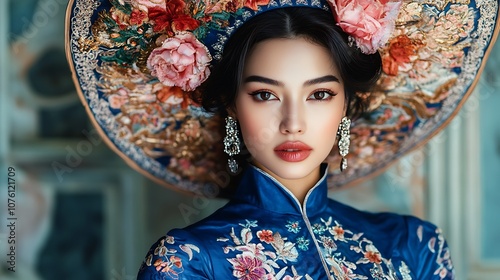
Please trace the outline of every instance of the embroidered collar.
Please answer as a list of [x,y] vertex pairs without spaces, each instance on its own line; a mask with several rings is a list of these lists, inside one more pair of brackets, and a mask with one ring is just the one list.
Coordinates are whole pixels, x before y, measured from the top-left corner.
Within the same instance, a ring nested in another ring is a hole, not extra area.
[[327,179],[327,164],[321,164],[320,171],[321,177],[318,181],[308,192],[302,205],[294,195],[282,184],[266,172],[255,166],[251,165],[245,170],[233,200],[242,201],[246,203],[254,205],[262,209],[274,212],[285,214],[302,215],[302,214],[311,215],[320,212],[327,206],[328,201],[327,192],[328,194]]

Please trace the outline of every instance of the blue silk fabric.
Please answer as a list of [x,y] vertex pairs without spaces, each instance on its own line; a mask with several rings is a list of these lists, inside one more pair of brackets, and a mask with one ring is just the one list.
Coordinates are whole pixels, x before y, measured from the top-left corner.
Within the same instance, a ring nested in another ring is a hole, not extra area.
[[285,187],[267,173],[254,166],[247,168],[234,198],[223,207],[207,218],[183,229],[173,229],[153,244],[139,270],[138,279],[270,279],[426,279],[454,279],[454,272],[447,243],[436,226],[415,217],[386,213],[371,213],[357,210],[327,197],[326,166],[322,165],[323,176],[308,193],[302,205]]

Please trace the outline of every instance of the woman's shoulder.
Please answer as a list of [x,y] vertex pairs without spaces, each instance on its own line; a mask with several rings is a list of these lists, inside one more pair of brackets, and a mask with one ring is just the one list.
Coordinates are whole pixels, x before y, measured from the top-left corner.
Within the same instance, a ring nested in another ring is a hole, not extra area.
[[140,267],[137,279],[209,279],[209,273],[211,269],[208,256],[208,252],[204,247],[202,242],[188,229],[173,229],[165,235],[161,237],[152,245]]
[[415,243],[423,242],[425,237],[437,237],[441,234],[441,230],[434,224],[412,215],[394,213],[392,212],[375,212],[358,209],[335,200],[330,200],[329,211],[332,216],[332,220],[341,225],[345,229],[362,235],[366,238],[381,241],[388,241],[392,246],[396,246],[402,248],[411,244],[411,247],[414,247]]
[[207,217],[197,222],[183,228],[176,228],[171,230],[165,235],[161,237],[151,246],[144,259],[139,270],[138,279],[212,279],[213,269],[209,249],[217,243],[219,238],[229,225],[228,222],[230,219],[227,215],[227,205],[222,207]]
[[394,213],[384,212],[378,213],[360,210],[336,201],[332,200],[330,206],[335,208],[340,218],[344,227],[343,230],[348,230],[352,232],[354,236],[360,236],[367,243],[371,244],[381,256],[393,256],[395,254],[405,261],[404,267],[410,267],[412,271],[416,273],[419,279],[454,279],[454,270],[450,255],[449,248],[440,228],[430,222],[414,216]]
[[395,212],[376,212],[358,209],[354,207],[332,199],[330,199],[329,205],[329,209],[338,216],[346,217],[344,219],[354,221],[358,224],[363,224],[367,227],[376,226],[388,226],[392,227],[397,226],[399,231],[403,227],[410,229],[414,227],[420,227],[431,229],[435,229],[436,225],[412,215],[393,213]]

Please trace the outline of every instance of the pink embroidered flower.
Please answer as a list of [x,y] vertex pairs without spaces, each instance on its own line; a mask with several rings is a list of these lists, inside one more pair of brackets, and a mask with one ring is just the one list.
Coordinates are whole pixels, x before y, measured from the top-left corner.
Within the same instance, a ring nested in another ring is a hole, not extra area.
[[233,275],[239,279],[250,280],[259,280],[263,278],[266,274],[265,270],[262,266],[262,261],[254,256],[249,252],[243,252],[242,254],[238,254],[235,258],[227,259],[233,266]]
[[186,91],[192,91],[198,87],[209,76],[210,72],[208,65],[211,60],[211,57],[206,47],[199,41],[195,37],[192,33],[185,32],[166,39],[161,46],[153,50],[148,59],[147,65],[152,75],[157,77],[161,83],[170,87],[177,86]]
[[394,29],[396,19],[402,3],[401,0],[328,0],[329,4],[335,12],[335,19],[342,30],[354,38],[357,46],[364,54],[373,54],[381,47],[385,45],[391,34]]
[[125,89],[125,88],[121,88],[115,93],[117,94],[113,94],[108,97],[108,101],[110,105],[111,108],[116,109],[120,109],[123,105],[128,103],[129,99],[129,95],[128,90]]

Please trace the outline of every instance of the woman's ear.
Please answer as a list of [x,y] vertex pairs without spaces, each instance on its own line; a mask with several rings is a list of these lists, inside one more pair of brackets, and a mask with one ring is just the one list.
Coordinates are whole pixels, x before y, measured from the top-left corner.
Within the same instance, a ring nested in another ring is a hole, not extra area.
[[237,109],[235,105],[232,106],[227,108],[226,109],[228,116],[230,116],[236,119],[237,119]]

